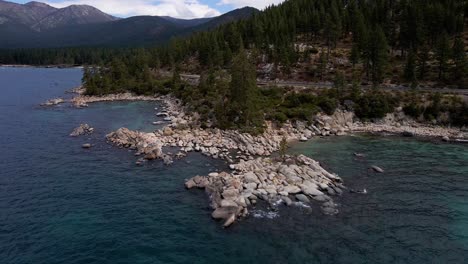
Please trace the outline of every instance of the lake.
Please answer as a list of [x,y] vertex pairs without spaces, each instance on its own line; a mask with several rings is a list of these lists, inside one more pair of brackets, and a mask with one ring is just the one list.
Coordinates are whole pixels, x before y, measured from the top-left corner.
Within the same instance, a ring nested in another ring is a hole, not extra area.
[[[319,161],[330,171],[339,174],[351,190],[367,190],[367,195],[347,192],[335,200],[339,205],[340,214],[333,216],[324,216],[316,205],[309,208],[280,206],[272,213],[262,205],[252,209],[252,215],[226,230],[212,219],[207,197],[203,191],[184,189],[184,179],[226,168],[226,163],[194,153],[170,166],[164,166],[161,161],[149,162],[138,168],[133,153],[107,144],[104,135],[122,127],[150,132],[155,128],[157,102],[96,103],[85,109],[76,109],[65,104],[57,107],[43,108],[39,104],[53,97],[66,96],[65,91],[80,85],[82,70],[76,69],[0,68],[0,145],[3,150],[0,155],[0,261],[7,264],[76,263],[401,263],[464,263],[468,256],[468,146],[443,144],[392,137],[351,136],[317,139],[291,147],[290,153],[303,153]],[[89,136],[70,138],[69,133],[82,123],[89,123],[97,131]],[[374,174],[367,169],[375,164],[385,169],[384,174]],[[95,146],[88,151],[80,147],[86,142]],[[353,152],[365,153],[366,158],[355,158]]]

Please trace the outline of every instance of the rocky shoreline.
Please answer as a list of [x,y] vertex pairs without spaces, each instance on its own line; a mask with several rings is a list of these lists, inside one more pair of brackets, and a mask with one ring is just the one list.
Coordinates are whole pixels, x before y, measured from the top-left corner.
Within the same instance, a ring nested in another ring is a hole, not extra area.
[[[148,133],[121,128],[107,135],[108,142],[120,147],[135,150],[135,155],[140,157],[135,164],[141,165],[147,160],[159,159],[170,165],[174,159],[181,159],[191,152],[198,152],[213,158],[226,160],[231,171],[227,172],[213,172],[206,176],[196,176],[186,181],[185,186],[189,189],[198,188],[206,191],[210,199],[210,204],[213,210],[212,218],[224,220],[222,224],[226,227],[248,215],[249,209],[261,200],[270,203],[282,202],[288,205],[295,203],[321,203],[321,208],[324,214],[338,214],[338,206],[333,201],[333,196],[341,195],[346,188],[341,178],[323,169],[318,162],[302,155],[297,157],[273,158],[272,154],[280,150],[282,141],[292,142],[305,141],[317,136],[342,136],[351,133],[375,133],[410,134],[416,136],[427,136],[448,139],[465,139],[467,134],[458,129],[425,126],[396,115],[388,116],[379,123],[367,123],[355,122],[354,113],[338,110],[331,116],[319,114],[312,123],[298,122],[288,122],[280,127],[268,122],[264,134],[255,136],[237,131],[229,131],[213,128],[203,129],[196,125],[198,120],[196,114],[187,115],[180,101],[170,96],[151,97],[121,94],[102,97],[80,95],[71,100],[75,106],[82,107],[94,102],[131,100],[160,101],[165,104],[164,110],[156,114],[170,124],[161,129]],[[178,149],[176,154],[171,154],[168,150]]]
[[134,95],[131,93],[123,93],[121,94],[112,94],[104,96],[89,96],[81,94],[71,99],[70,101],[74,106],[79,108],[86,107],[91,103],[102,102],[126,101],[158,101],[159,99],[153,96],[140,96]]
[[384,135],[388,134],[405,136],[406,137],[419,137],[430,138],[444,141],[445,142],[462,142],[468,139],[468,132],[459,128],[445,127],[436,125],[424,124],[417,122],[412,119],[405,116],[401,109],[397,109],[395,113],[387,115],[384,119],[371,123],[365,123],[358,121],[353,123],[350,130],[351,133],[366,133]]
[[[355,122],[354,113],[338,110],[331,116],[320,114],[316,116],[315,120],[311,125],[304,122],[289,122],[280,127],[268,122],[264,134],[256,136],[235,131],[228,131],[216,129],[202,129],[193,125],[197,121],[195,115],[186,115],[179,100],[169,96],[157,98],[165,103],[167,109],[157,114],[172,123],[162,129],[151,133],[132,131],[122,128],[106,136],[108,141],[119,146],[136,150],[136,156],[143,156],[136,163],[141,164],[146,160],[162,159],[166,164],[172,163],[172,158],[183,158],[190,152],[199,152],[209,157],[226,160],[232,172],[213,172],[206,176],[197,176],[187,180],[185,184],[188,189],[197,188],[205,190],[210,198],[210,204],[213,210],[212,218],[221,219],[226,227],[248,215],[249,209],[261,200],[271,203],[282,202],[289,205],[295,202],[306,203],[319,202],[325,214],[338,214],[337,204],[333,203],[333,196],[342,194],[345,187],[341,178],[323,169],[318,162],[302,155],[285,159],[271,158],[272,154],[279,150],[284,139],[289,142],[306,141],[317,136],[342,136],[351,133],[388,133],[443,138],[445,142],[449,138],[466,138],[466,134],[458,129],[425,126],[400,116],[390,115],[379,123],[367,123]],[[173,155],[164,152],[164,148],[178,148],[178,153]]]

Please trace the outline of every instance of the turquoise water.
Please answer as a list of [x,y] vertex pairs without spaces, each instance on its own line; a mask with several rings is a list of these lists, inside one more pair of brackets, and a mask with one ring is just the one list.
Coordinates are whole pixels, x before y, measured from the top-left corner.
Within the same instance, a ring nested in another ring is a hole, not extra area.
[[[76,69],[24,69],[0,68],[0,147],[0,263],[239,263],[464,263],[468,255],[468,147],[459,145],[439,144],[395,138],[353,137],[320,139],[294,146],[291,153],[305,153],[320,161],[331,171],[337,172],[351,189],[368,189],[368,195],[346,193],[338,199],[340,214],[325,217],[315,205],[312,209],[279,207],[278,212],[269,213],[262,205],[255,209],[255,214],[226,230],[210,218],[211,211],[204,191],[185,191],[183,184],[186,178],[224,168],[226,164],[195,154],[166,168],[159,160],[137,168],[134,163],[136,159],[131,152],[108,145],[105,141],[106,134],[122,126],[147,131],[154,129],[151,123],[157,120],[154,114],[158,103],[100,103],[80,110],[64,105],[54,108],[42,108],[37,105],[50,98],[63,95],[64,91],[79,85],[82,71]],[[97,130],[94,135],[71,139],[68,134],[81,123],[88,123]],[[383,174],[372,174],[366,169],[371,165],[379,165],[387,171]],[[363,152],[368,156],[362,160],[354,158],[353,152]],[[90,150],[81,149],[83,142],[96,145]]]

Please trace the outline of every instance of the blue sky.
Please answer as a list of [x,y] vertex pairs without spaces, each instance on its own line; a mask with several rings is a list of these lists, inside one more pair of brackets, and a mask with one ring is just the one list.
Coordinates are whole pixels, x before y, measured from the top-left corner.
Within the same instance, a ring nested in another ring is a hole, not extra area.
[[[56,7],[64,7],[73,4],[84,4],[91,5],[105,12],[116,16],[125,17],[139,15],[155,15],[162,16],[166,15],[181,18],[190,18],[209,17],[216,16],[234,9],[246,6],[250,6],[262,9],[272,4],[278,4],[284,0],[42,0],[36,1],[44,2]],[[8,0],[17,3],[26,3],[30,0]]]

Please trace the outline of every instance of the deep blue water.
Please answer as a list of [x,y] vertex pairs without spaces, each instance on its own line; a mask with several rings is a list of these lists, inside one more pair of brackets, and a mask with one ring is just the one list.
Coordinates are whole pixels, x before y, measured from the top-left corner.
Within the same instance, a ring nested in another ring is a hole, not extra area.
[[[324,217],[316,206],[309,210],[280,206],[278,214],[268,214],[273,218],[257,217],[267,212],[257,209],[255,215],[226,230],[210,218],[207,198],[203,191],[185,191],[183,183],[186,178],[223,168],[226,164],[195,154],[167,168],[157,161],[138,167],[134,165],[136,159],[131,152],[108,145],[104,138],[106,134],[122,126],[148,131],[152,130],[156,103],[98,103],[86,109],[73,109],[66,105],[54,108],[42,108],[37,105],[50,98],[64,95],[64,91],[79,85],[81,76],[80,69],[31,69],[0,68],[0,247],[0,263],[12,264],[37,263],[300,263],[465,263],[468,253],[468,147],[459,145],[441,144],[396,138],[354,137],[319,139],[292,147],[291,153],[304,153],[318,160],[331,171],[339,173],[351,189],[368,189],[368,195],[346,193],[338,199],[340,215]],[[81,123],[88,123],[96,129],[95,135],[72,139],[67,135]],[[379,165],[387,171],[383,174],[368,173],[369,165]],[[368,157],[360,161],[352,156],[353,151],[365,153]],[[81,145],[88,142],[96,145],[90,150],[81,149]]]

